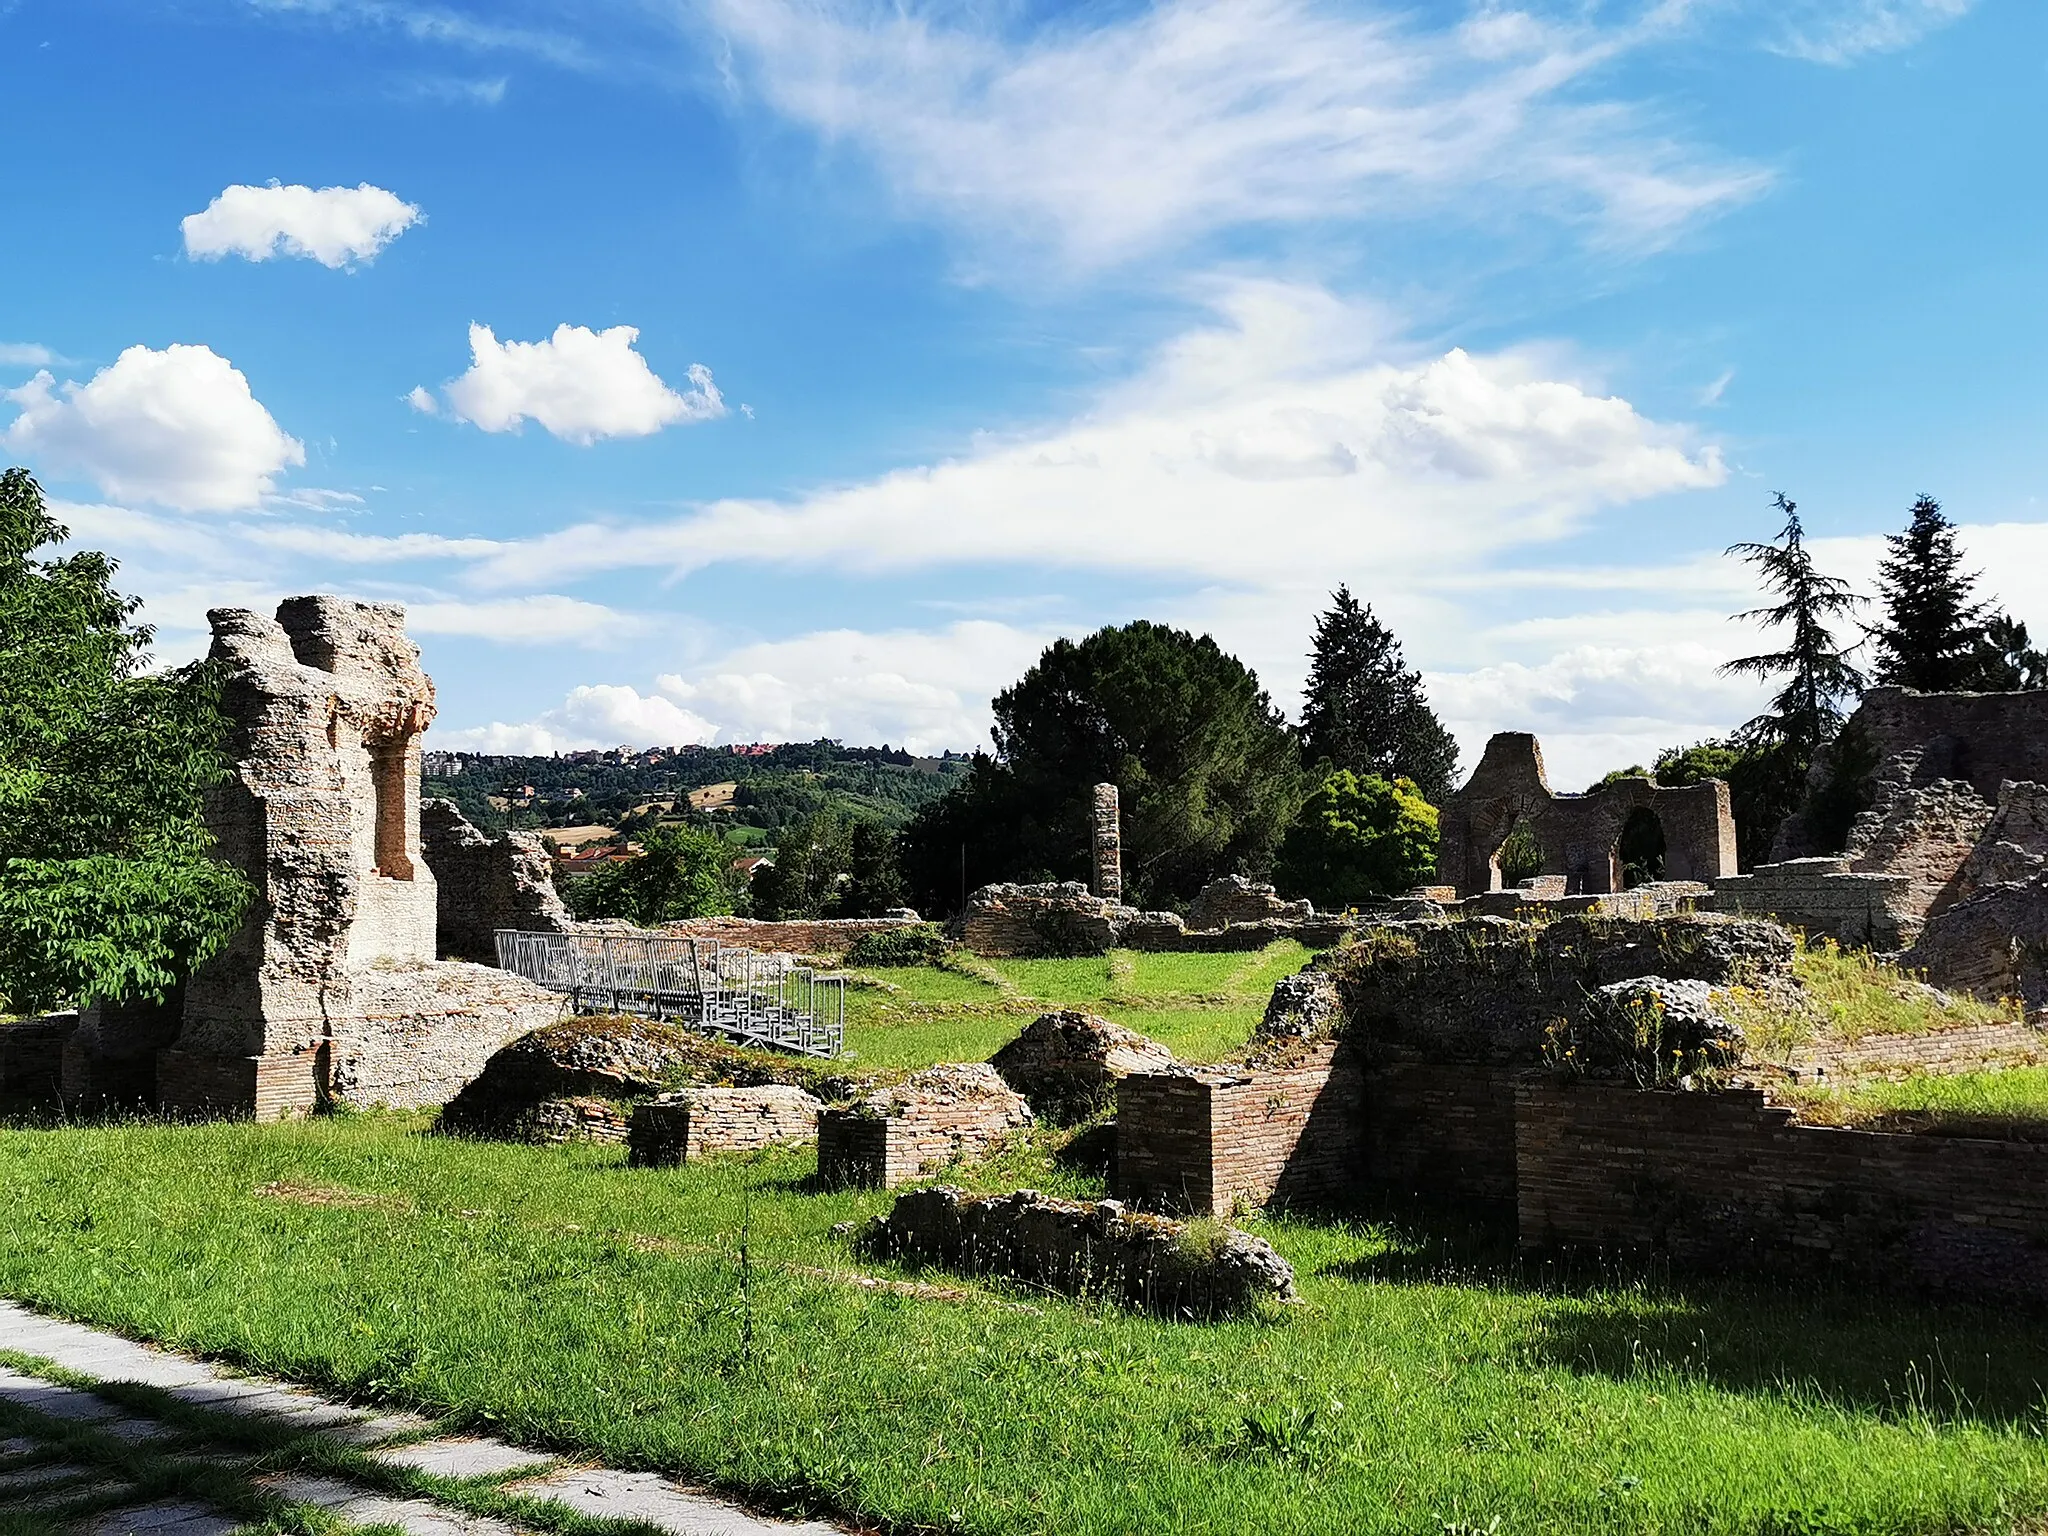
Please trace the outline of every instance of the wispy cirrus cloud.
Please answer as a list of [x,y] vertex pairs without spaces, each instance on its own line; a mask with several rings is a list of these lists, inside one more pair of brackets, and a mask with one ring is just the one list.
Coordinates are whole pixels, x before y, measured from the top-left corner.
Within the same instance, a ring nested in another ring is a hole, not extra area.
[[1060,21],[1022,30],[1003,7],[846,0],[702,0],[731,57],[731,78],[778,113],[868,157],[905,206],[965,228],[994,262],[999,248],[1085,270],[1172,248],[1239,226],[1449,217],[1463,221],[1543,216],[1585,228],[1599,243],[1653,249],[1705,217],[1762,193],[1772,172],[1687,142],[1638,105],[1599,96],[1593,84],[1603,66],[1676,30],[1691,8],[1680,0],[1642,6],[1622,24],[1548,19],[1532,10],[1485,5],[1451,25],[1426,26],[1412,10],[1377,4],[1341,7],[1316,0],[1185,0],[1072,12]]
[[1775,51],[1827,65],[1847,66],[1871,55],[1902,50],[1964,17],[1974,8],[1975,0],[1807,0],[1773,8],[1777,29],[1769,44]]

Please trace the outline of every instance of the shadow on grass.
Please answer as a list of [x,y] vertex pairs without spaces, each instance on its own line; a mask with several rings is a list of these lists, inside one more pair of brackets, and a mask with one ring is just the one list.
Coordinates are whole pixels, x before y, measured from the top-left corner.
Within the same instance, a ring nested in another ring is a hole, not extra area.
[[1510,1219],[1489,1207],[1382,1198],[1342,1213],[1348,1223],[1367,1223],[1385,1242],[1379,1251],[1321,1268],[1321,1275],[1363,1283],[1480,1288],[1553,1302],[1532,1309],[1523,1346],[1529,1364],[1617,1380],[1672,1379],[1869,1413],[1894,1421],[2015,1426],[2048,1434],[2048,1314],[1803,1281],[1674,1274],[1662,1255],[1584,1250],[1535,1255],[1518,1252]]

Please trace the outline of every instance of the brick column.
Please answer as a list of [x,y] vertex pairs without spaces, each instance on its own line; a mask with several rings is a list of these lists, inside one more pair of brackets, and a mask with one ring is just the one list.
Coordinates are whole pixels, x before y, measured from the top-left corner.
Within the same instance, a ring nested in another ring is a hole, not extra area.
[[1119,793],[1116,784],[1104,783],[1094,786],[1092,816],[1093,894],[1105,900],[1120,901],[1123,895],[1120,838]]

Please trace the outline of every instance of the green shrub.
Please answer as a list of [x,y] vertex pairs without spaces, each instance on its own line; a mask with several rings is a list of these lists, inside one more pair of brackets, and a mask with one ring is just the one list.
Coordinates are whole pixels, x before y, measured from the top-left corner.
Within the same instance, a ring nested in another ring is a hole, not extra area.
[[1340,908],[1403,891],[1425,880],[1434,872],[1438,841],[1438,815],[1408,778],[1386,779],[1340,769],[1328,775],[1306,804],[1282,846],[1275,874],[1287,892],[1305,894],[1319,906]]
[[868,968],[906,967],[933,964],[942,959],[951,946],[937,924],[923,923],[861,934],[843,958],[848,966]]

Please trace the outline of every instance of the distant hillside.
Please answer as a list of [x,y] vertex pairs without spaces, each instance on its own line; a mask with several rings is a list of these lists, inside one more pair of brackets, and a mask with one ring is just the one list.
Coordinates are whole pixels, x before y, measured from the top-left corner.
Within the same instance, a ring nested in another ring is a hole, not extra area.
[[542,757],[427,751],[423,764],[422,793],[454,799],[473,823],[487,830],[643,825],[660,818],[687,819],[726,828],[734,843],[774,843],[778,828],[823,808],[897,829],[920,806],[943,795],[966,776],[965,754],[920,759],[895,748],[851,748],[823,740],[800,744],[592,751]]

